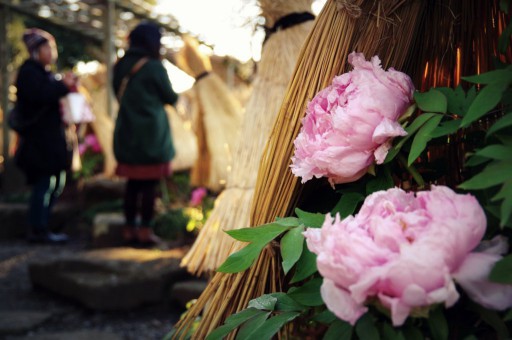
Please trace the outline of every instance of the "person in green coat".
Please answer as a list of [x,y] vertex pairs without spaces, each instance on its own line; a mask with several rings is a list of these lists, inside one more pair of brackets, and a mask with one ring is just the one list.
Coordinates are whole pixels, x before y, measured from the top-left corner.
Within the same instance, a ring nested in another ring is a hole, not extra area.
[[[151,226],[153,218],[157,184],[159,180],[171,174],[170,162],[175,154],[168,117],[164,107],[165,104],[176,105],[178,96],[173,89],[166,70],[160,59],[161,35],[159,27],[151,23],[140,23],[129,35],[129,48],[126,53],[114,66],[113,77],[113,86],[120,105],[114,132],[114,154],[118,163],[115,174],[127,178],[124,197],[124,212],[126,223],[123,233],[126,242],[136,241],[148,244],[159,242],[152,231]],[[136,224],[138,212],[140,215],[140,226]]]

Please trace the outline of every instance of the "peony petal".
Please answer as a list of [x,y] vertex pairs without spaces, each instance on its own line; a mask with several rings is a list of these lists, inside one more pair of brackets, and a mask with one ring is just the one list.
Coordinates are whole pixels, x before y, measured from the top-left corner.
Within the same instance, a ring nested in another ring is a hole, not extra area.
[[355,302],[348,292],[342,289],[338,288],[332,280],[326,279],[324,278],[321,288],[321,296],[328,309],[341,319],[348,322],[353,326],[356,322],[368,309],[362,305]]
[[497,261],[501,259],[500,255],[484,253],[472,253],[468,255],[463,263],[453,275],[454,278],[469,296],[474,301],[489,309],[502,310],[512,307],[512,285],[508,285],[495,283],[489,281],[488,276],[492,268]]
[[373,133],[372,139],[374,143],[380,144],[386,142],[390,138],[398,136],[404,136],[408,134],[399,123],[395,121],[391,121],[390,119],[384,118],[380,123],[375,129]]

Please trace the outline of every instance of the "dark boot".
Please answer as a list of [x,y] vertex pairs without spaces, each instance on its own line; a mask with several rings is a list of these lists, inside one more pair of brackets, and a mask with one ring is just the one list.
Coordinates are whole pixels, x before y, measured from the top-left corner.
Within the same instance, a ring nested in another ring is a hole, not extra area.
[[147,246],[149,247],[158,245],[162,243],[162,240],[156,235],[154,233],[152,229],[148,227],[141,227],[137,229],[136,230],[136,234],[138,242],[143,246]]
[[61,233],[53,233],[46,230],[34,230],[29,233],[28,238],[29,243],[49,244],[53,244],[58,245],[65,244],[69,241],[69,237],[65,234]]

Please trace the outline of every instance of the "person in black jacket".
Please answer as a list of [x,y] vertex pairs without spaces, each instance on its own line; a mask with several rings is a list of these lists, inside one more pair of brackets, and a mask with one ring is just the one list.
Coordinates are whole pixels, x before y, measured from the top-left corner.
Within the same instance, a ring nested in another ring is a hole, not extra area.
[[37,242],[60,243],[67,241],[67,236],[63,234],[54,234],[49,231],[48,222],[52,206],[55,200],[62,191],[65,185],[66,171],[69,167],[72,154],[68,149],[65,137],[65,130],[61,118],[60,99],[68,93],[76,84],[76,78],[70,73],[65,74],[61,80],[57,80],[48,67],[56,61],[57,55],[55,40],[51,34],[36,28],[26,30],[22,38],[30,55],[20,68],[16,79],[17,99],[15,110],[25,123],[24,131],[19,132],[19,142],[15,157],[15,161],[25,174],[28,183],[32,188],[29,209],[29,219],[30,229],[28,237],[30,241]]

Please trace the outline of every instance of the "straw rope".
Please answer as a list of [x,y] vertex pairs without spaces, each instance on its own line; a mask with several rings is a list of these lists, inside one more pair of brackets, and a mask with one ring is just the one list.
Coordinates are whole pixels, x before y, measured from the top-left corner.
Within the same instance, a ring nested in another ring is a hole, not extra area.
[[199,106],[199,113],[194,121],[194,129],[197,136],[198,154],[197,160],[192,170],[191,177],[191,186],[205,187],[214,192],[220,192],[226,185],[228,174],[231,168],[233,149],[238,138],[243,112],[241,105],[218,75],[212,72],[212,66],[209,57],[200,52],[197,41],[189,37],[185,37],[183,48],[174,57],[177,66],[197,79],[194,88]]
[[[296,68],[264,152],[259,170],[252,208],[251,225],[259,225],[273,220],[278,216],[288,216],[295,205],[301,190],[298,180],[292,176],[289,170],[289,163],[293,149],[293,142],[299,131],[307,102],[321,89],[330,83],[333,76],[346,70],[346,61],[348,53],[355,49],[369,56],[376,54],[383,56],[382,49],[394,56],[386,59],[397,68],[401,66],[393,61],[406,59],[403,55],[407,53],[410,42],[399,40],[403,44],[393,50],[389,46],[407,30],[414,30],[421,7],[419,1],[411,1],[402,7],[404,1],[383,1],[379,3],[372,1],[355,1],[354,5],[360,6],[363,12],[372,15],[361,15],[357,20],[347,11],[339,11],[335,0],[331,0],[326,4],[319,17],[301,52]],[[246,307],[249,300],[265,293],[282,290],[282,282],[279,256],[268,247],[252,267],[245,272],[230,275],[217,273],[196,303],[178,325],[178,337],[183,337],[197,316],[204,310],[203,318],[193,336],[196,339],[202,339],[224,321],[226,317]],[[237,251],[244,245],[240,243],[235,243],[231,251]]]
[[[258,73],[254,79],[253,92],[247,103],[245,117],[241,129],[241,136],[234,151],[232,171],[228,177],[227,187],[217,198],[214,208],[191,249],[182,261],[182,266],[186,266],[190,272],[196,274],[211,273],[224,262],[228,255],[234,240],[223,231],[227,230],[248,227],[249,223],[250,209],[262,152],[270,134],[275,119],[280,107],[302,45],[313,25],[313,22],[307,22],[274,34],[264,45],[261,60],[258,66]],[[312,0],[302,0],[298,2],[298,7],[293,6],[293,1],[285,1],[271,2],[267,0],[261,2],[265,9],[271,6],[272,14],[280,13],[282,15],[288,14],[279,9],[281,4],[288,10],[303,10],[306,3],[311,4]]]
[[181,171],[191,169],[197,160],[198,156],[198,149],[196,136],[192,129],[192,122],[179,114],[177,109],[167,104],[165,108],[167,113],[169,122],[171,128],[173,141],[176,153],[172,161],[172,171]]

